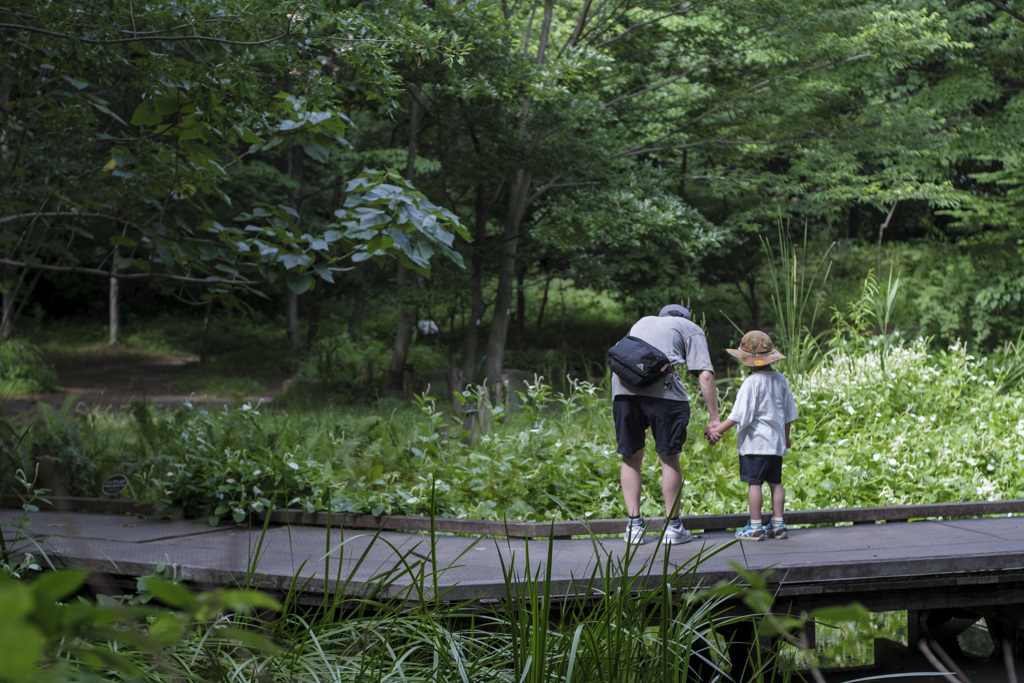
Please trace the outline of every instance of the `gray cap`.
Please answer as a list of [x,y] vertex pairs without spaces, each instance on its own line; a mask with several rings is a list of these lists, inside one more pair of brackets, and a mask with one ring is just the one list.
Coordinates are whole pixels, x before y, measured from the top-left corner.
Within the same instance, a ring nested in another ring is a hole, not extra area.
[[659,313],[659,317],[671,316],[682,317],[688,320],[692,320],[691,314],[688,308],[678,304],[670,304],[663,307]]

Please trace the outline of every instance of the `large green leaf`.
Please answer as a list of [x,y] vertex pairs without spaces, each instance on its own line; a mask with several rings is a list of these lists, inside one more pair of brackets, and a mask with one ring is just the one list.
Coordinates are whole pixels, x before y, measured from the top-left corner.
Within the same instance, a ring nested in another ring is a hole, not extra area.
[[17,581],[3,578],[0,582],[0,602],[4,607],[4,617],[0,622],[0,661],[4,662],[0,670],[0,680],[20,683],[29,681],[34,677],[46,643],[46,639],[38,627],[28,621],[36,603],[30,587]]

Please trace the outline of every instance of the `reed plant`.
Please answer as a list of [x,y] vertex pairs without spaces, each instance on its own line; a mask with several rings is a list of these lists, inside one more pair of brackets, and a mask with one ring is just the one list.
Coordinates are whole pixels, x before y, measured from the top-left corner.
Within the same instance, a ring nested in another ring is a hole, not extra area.
[[894,276],[894,267],[890,266],[887,281],[883,284],[873,271],[869,271],[862,282],[860,297],[847,303],[845,312],[833,308],[831,337],[829,344],[829,355],[840,353],[853,363],[861,356],[873,355],[878,359],[881,372],[886,373],[886,360],[891,349],[898,343],[900,332],[893,324],[901,280],[899,276]]
[[997,369],[993,382],[1004,391],[1019,391],[1024,384],[1024,330],[1020,330],[1015,340],[1007,341],[992,354],[992,359]]
[[786,354],[786,368],[792,373],[806,373],[812,370],[822,355],[820,344],[823,333],[817,329],[817,319],[823,297],[823,288],[828,279],[831,268],[829,257],[831,246],[813,261],[809,253],[807,228],[805,224],[802,245],[794,245],[785,226],[780,223],[777,237],[778,255],[767,238],[761,237],[762,247],[766,253],[770,276],[772,309],[776,327],[776,345]]

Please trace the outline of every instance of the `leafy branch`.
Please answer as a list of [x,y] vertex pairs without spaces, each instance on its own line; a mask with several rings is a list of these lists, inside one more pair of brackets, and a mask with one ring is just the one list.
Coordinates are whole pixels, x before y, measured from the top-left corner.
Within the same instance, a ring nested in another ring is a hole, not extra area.
[[70,265],[34,264],[4,258],[0,258],[0,265],[33,270],[79,274],[124,280],[153,279],[164,279],[189,284],[201,284],[208,285],[213,284],[246,285],[250,286],[262,284],[264,280],[246,280],[219,278],[205,278],[182,276],[166,273],[145,272],[141,273],[129,273]]
[[72,40],[95,45],[110,45],[143,42],[209,42],[228,45],[250,47],[270,44],[294,34],[290,29],[270,38],[257,41],[238,41],[220,37],[200,35],[157,35],[143,36],[137,35],[127,38],[97,39],[81,37],[66,33],[49,30],[29,25],[0,23],[0,30],[12,30],[30,32],[67,40]]

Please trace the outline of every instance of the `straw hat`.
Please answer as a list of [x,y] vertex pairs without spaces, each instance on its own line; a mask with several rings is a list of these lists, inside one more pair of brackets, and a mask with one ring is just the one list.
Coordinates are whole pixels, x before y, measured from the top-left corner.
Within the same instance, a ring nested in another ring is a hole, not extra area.
[[727,352],[749,367],[761,367],[786,357],[774,349],[771,338],[765,333],[757,330],[746,333],[742,338],[738,349],[727,349]]

